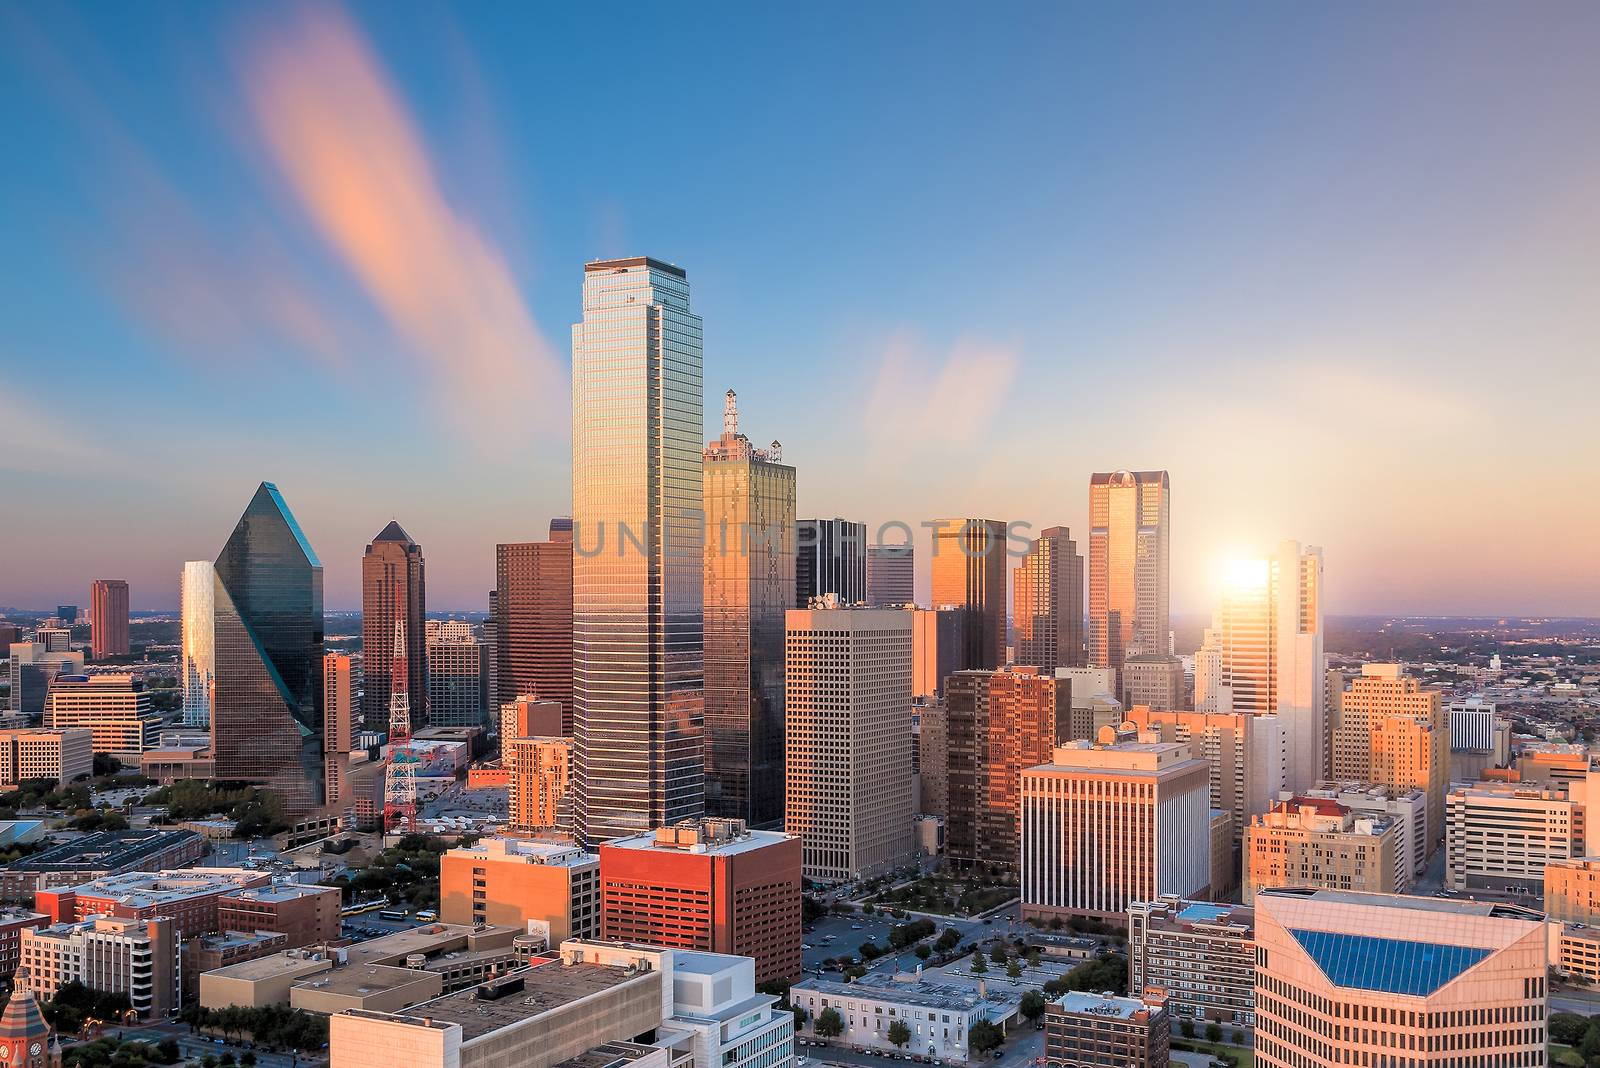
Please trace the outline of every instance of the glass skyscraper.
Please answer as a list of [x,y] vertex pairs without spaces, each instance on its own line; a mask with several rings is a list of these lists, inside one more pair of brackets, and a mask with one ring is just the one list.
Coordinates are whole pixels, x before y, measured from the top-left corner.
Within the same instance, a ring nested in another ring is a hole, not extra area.
[[1128,656],[1169,652],[1170,485],[1167,471],[1122,471],[1092,474],[1090,484],[1089,581],[1089,666],[1117,668],[1120,687],[1123,662]]
[[181,581],[181,653],[182,721],[185,727],[209,729],[211,724],[215,670],[215,567],[211,561],[191,561],[185,563]]
[[702,488],[703,376],[701,319],[690,311],[687,277],[682,269],[648,257],[587,263],[583,283],[583,321],[573,326],[573,593],[574,823],[579,840],[590,844],[703,814],[704,798],[702,735],[704,720],[702,628],[703,538]]
[[711,815],[743,819],[753,826],[781,825],[784,799],[784,624],[795,583],[796,469],[782,463],[777,441],[770,450],[754,448],[739,430],[734,391],[727,392],[723,435],[704,450],[706,535],[704,584],[705,744],[706,810]]
[[211,723],[216,779],[256,783],[276,793],[291,819],[321,806],[324,800],[323,725],[323,571],[319,561],[274,484],[262,482],[215,563],[213,595],[214,633],[214,682]]

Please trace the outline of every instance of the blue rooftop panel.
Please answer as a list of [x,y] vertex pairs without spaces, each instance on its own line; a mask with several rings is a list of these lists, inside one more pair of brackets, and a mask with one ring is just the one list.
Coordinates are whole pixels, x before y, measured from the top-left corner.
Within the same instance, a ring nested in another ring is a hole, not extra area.
[[1486,949],[1356,935],[1292,929],[1291,933],[1332,983],[1346,987],[1413,996],[1428,996],[1487,957],[1491,951]]
[[1177,914],[1177,920],[1181,922],[1215,922],[1230,912],[1236,906],[1205,903],[1190,903]]

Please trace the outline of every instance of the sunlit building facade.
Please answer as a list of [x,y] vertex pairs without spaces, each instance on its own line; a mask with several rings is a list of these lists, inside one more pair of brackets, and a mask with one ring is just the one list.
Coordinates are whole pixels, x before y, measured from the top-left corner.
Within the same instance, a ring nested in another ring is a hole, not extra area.
[[581,841],[594,843],[703,814],[703,383],[701,319],[690,311],[689,286],[683,269],[651,258],[637,257],[587,263],[583,283],[583,320],[573,326],[573,663],[575,828]]
[[397,618],[404,625],[407,679],[407,701],[413,728],[428,724],[428,668],[424,623],[426,611],[425,564],[422,550],[396,521],[389,522],[365,549],[362,561],[362,600],[363,662],[362,719],[366,731],[388,731]]
[[573,548],[571,522],[562,516],[551,522],[546,541],[499,544],[496,549],[497,587],[493,599],[495,618],[493,629],[495,702],[501,705],[526,697],[560,702],[563,726],[558,733],[569,737],[573,731]]
[[961,634],[958,657],[959,670],[993,670],[1007,663],[1007,566],[1006,525],[1003,521],[973,518],[955,518],[938,521],[933,531],[933,551],[931,569],[933,606],[937,609],[952,608],[959,613]]
[[1059,667],[1081,667],[1087,663],[1084,641],[1084,562],[1067,527],[1054,527],[1043,530],[1014,572],[1014,603],[1013,620],[1016,632],[1016,664],[1036,666],[1049,674]]
[[99,579],[92,582],[90,599],[91,611],[91,652],[94,659],[127,655],[129,651],[129,588],[126,581],[115,579]]
[[323,568],[275,485],[262,482],[216,561],[213,593],[215,676],[211,731],[217,779],[253,783],[277,793],[288,816],[299,816],[321,806],[324,800],[323,729]]
[[211,724],[215,679],[215,565],[209,561],[191,561],[185,563],[181,578],[181,615],[180,682],[182,690],[182,721],[185,727],[208,729]]
[[357,719],[355,703],[355,673],[352,655],[344,653],[326,653],[323,662],[325,786],[326,801],[329,805],[350,802],[352,798],[349,777],[349,756],[352,749]]
[[915,562],[913,545],[908,544],[868,545],[866,561],[867,581],[867,604],[872,607],[884,607],[909,605],[915,602],[914,584]]
[[742,819],[757,827],[782,824],[784,788],[784,621],[794,590],[796,469],[780,462],[780,448],[758,449],[739,431],[735,392],[727,391],[723,435],[704,449],[703,466],[706,530],[704,588],[705,739],[706,810],[709,815]]
[[1089,583],[1089,665],[1120,669],[1127,655],[1169,652],[1170,486],[1167,471],[1122,471],[1092,474],[1090,484]]

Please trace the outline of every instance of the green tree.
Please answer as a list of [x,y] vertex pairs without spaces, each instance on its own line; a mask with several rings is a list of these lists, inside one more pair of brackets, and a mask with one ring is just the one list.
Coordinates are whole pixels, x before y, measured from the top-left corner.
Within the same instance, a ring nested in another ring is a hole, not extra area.
[[1018,979],[1022,976],[1023,972],[1022,966],[1019,960],[1015,958],[1011,958],[1006,965],[1006,973],[1009,979]]
[[1193,1020],[1185,1018],[1180,1023],[1180,1031],[1183,1037],[1191,1039],[1195,1037],[1196,1033],[1196,1028]]
[[1205,1029],[1205,1037],[1208,1042],[1215,1043],[1220,1043],[1223,1036],[1222,1028],[1216,1021],[1208,1022]]
[[972,956],[971,971],[977,974],[982,974],[987,972],[988,966],[986,961],[980,950],[975,949]]
[[1581,1042],[1589,1027],[1589,1022],[1587,1018],[1576,1013],[1556,1012],[1550,1014],[1548,1020],[1548,1033],[1551,1041],[1559,1044],[1575,1046]]
[[1020,1004],[1020,1012],[1029,1022],[1037,1024],[1038,1020],[1045,1014],[1048,1003],[1042,992],[1035,990],[1030,990],[1023,994]]
[[843,1033],[844,1025],[843,1018],[835,1008],[829,1007],[818,1014],[813,1029],[816,1034],[825,1038],[836,1038]]
[[911,1032],[907,1024],[898,1019],[890,1024],[886,1036],[891,1043],[898,1047],[903,1048],[908,1044],[911,1038]]
[[917,945],[914,951],[919,960],[928,960],[932,955],[933,950],[925,943]]
[[991,950],[989,955],[991,960],[996,964],[1005,964],[1008,956],[1004,943],[1002,942],[995,945]]
[[1026,957],[1029,967],[1038,968],[1041,962],[1041,955],[1039,949],[1035,947],[1031,947],[1027,950]]
[[989,1021],[980,1019],[972,1025],[969,1031],[968,1042],[969,1048],[973,1053],[981,1055],[996,1049],[1002,1044],[1004,1037],[999,1028]]
[[1242,1047],[1245,1043],[1245,1036],[1242,1030],[1235,1029],[1230,1034],[1229,1040],[1231,1044]]

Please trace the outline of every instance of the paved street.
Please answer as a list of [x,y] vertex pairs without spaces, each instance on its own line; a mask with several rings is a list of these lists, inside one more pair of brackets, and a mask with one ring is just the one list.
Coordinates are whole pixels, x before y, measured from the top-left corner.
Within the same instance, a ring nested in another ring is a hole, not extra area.
[[[935,924],[935,937],[949,925],[960,931],[963,944],[1001,937],[1014,937],[1027,928],[1017,925],[1017,905],[1013,904],[988,917],[962,919],[910,912],[905,920],[891,918],[883,914],[831,916],[816,921],[813,931],[803,935],[803,942],[812,948],[803,951],[803,963],[808,972],[821,966],[823,959],[857,956],[861,944],[870,940],[881,947],[887,947],[890,927],[925,916]],[[920,960],[916,957],[913,946],[894,956],[881,958],[869,966],[870,970],[914,971]]]
[[[186,1061],[196,1061],[208,1054],[219,1057],[224,1053],[232,1053],[236,1059],[251,1047],[241,1043],[218,1044],[210,1036],[191,1034],[188,1025],[175,1021],[160,1021],[141,1026],[105,1032],[114,1038],[119,1034],[126,1040],[148,1042],[154,1044],[168,1037],[175,1039]],[[311,1068],[325,1061],[325,1056],[312,1056],[268,1052],[259,1048],[254,1048],[258,1068]]]

